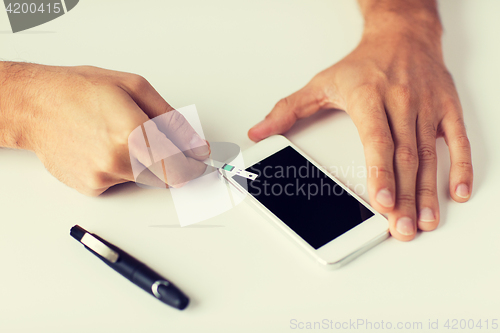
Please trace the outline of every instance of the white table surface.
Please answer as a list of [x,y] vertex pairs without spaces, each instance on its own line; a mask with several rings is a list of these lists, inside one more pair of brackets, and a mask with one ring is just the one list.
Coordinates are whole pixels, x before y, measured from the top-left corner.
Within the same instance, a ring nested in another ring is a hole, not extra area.
[[[500,320],[500,288],[498,195],[500,160],[500,92],[499,1],[493,0],[439,1],[445,31],[443,43],[446,60],[458,88],[473,149],[475,178],[473,198],[466,205],[453,202],[447,193],[449,156],[442,138],[438,143],[439,163],[438,182],[442,222],[436,231],[420,234],[408,244],[391,238],[337,271],[323,270],[280,234],[246,202],[221,215],[188,228],[180,228],[169,192],[142,189],[133,184],[121,185],[96,198],[85,197],[55,180],[31,152],[0,149],[0,332],[293,332],[292,319],[302,322],[365,320],[376,322],[423,322],[423,331],[427,331],[429,320],[438,320],[443,332],[446,319],[483,320],[483,333],[486,321]],[[63,17],[27,31],[12,35],[5,11],[0,10],[0,59],[59,65],[90,65],[143,74],[174,107],[196,104],[208,140],[236,142],[244,149],[252,145],[245,132],[268,113],[276,101],[303,86],[313,75],[341,59],[358,44],[363,22],[355,1],[151,1],[85,0]],[[104,265],[69,236],[69,228],[77,223],[123,248],[169,278],[190,296],[193,302],[183,313],[158,302]],[[355,128],[347,115],[341,112],[325,112],[297,124],[286,136],[324,166],[352,168],[364,165],[362,147]],[[367,180],[340,174],[340,180],[364,187]]]

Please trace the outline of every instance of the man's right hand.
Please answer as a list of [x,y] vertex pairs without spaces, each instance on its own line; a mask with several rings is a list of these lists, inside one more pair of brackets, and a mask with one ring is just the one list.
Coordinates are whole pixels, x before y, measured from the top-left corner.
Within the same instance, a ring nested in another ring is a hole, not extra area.
[[[1,62],[0,67],[0,146],[32,150],[36,153],[47,169],[59,180],[87,195],[96,196],[116,184],[135,180],[132,171],[129,150],[129,136],[135,129],[147,127],[147,140],[163,150],[161,156],[175,156],[175,163],[165,166],[162,173],[150,168],[157,177],[172,186],[179,186],[203,173],[207,167],[201,161],[209,156],[209,148],[206,142],[199,137],[184,117],[170,106],[142,76],[92,67],[56,67],[31,64]],[[133,163],[143,164],[148,168],[151,161],[143,149],[132,144],[130,148]],[[148,121],[161,115],[161,123]],[[168,181],[163,177],[168,172]]]

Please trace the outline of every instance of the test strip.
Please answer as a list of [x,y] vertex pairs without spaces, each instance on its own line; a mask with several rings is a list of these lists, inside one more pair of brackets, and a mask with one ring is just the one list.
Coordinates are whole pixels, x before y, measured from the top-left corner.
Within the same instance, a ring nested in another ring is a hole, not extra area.
[[251,180],[255,180],[258,176],[257,174],[245,171],[234,166],[224,163],[212,160],[208,161],[210,162],[205,162],[206,165],[212,166],[218,169],[224,170],[226,172],[233,175],[237,175]]
[[258,175],[257,174],[245,171],[228,164],[223,164],[225,165],[221,168],[224,170],[232,174],[235,174],[240,176],[251,180],[255,180],[256,179]]

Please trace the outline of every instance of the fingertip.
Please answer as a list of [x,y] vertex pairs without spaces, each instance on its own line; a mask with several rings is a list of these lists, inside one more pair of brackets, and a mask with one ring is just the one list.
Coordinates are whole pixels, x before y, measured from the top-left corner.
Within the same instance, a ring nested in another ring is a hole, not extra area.
[[248,136],[252,141],[257,142],[269,136],[269,134],[267,134],[269,131],[266,125],[266,120],[263,120],[251,128],[248,132]]
[[434,209],[434,210],[428,207],[426,207],[421,209],[418,215],[418,220],[417,224],[419,229],[423,231],[432,231],[436,229],[438,227],[439,223],[439,214],[435,211],[438,211],[438,209]]
[[393,237],[401,241],[405,242],[410,241],[414,239],[416,235],[416,230],[415,225],[413,221],[410,217],[401,217],[397,218],[393,218],[391,223],[390,232]]
[[250,139],[251,140],[255,142],[258,142],[259,140],[252,127],[248,132],[247,134]]
[[415,234],[409,236],[407,235],[403,235],[399,233],[398,232],[391,229],[390,232],[392,237],[393,237],[399,241],[406,242],[408,242],[414,239],[415,238]]
[[394,206],[390,207],[387,207],[383,206],[374,199],[370,199],[370,203],[372,207],[380,213],[383,214],[391,213],[394,209]]
[[193,153],[189,155],[197,160],[204,160],[210,156],[211,150],[207,140],[202,139],[197,133],[195,133],[192,138],[190,142],[190,151]]
[[415,238],[415,234],[411,235],[412,236],[403,235],[399,234],[399,233],[392,230],[390,230],[391,236],[398,240],[398,241],[407,242],[408,242],[414,239]]
[[438,221],[430,222],[428,222],[418,221],[418,226],[419,230],[426,231],[432,231],[436,229],[438,227],[439,223]]
[[379,190],[375,193],[371,192],[371,196],[370,202],[373,207],[379,212],[383,214],[389,213],[393,211],[395,206],[394,199],[392,192],[387,188]]

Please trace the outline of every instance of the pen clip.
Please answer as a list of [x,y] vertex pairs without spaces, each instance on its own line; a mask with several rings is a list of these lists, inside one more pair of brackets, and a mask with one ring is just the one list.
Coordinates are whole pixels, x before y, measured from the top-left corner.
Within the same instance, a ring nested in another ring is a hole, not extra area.
[[81,239],[80,242],[86,246],[99,255],[114,264],[119,258],[119,254],[115,251],[110,248],[91,234],[86,232]]

